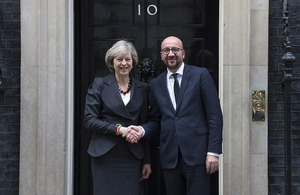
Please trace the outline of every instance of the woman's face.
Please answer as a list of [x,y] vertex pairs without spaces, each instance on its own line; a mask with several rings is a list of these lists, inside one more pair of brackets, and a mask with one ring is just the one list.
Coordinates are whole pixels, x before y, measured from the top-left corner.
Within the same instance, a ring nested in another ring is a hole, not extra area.
[[123,56],[118,56],[114,58],[113,62],[114,66],[115,74],[119,76],[128,76],[130,72],[132,69],[133,64],[133,60],[130,54],[127,54]]

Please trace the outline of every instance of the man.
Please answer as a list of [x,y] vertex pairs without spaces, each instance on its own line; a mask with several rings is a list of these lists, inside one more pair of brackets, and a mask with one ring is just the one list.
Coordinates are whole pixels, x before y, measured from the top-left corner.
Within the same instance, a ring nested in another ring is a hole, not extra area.
[[151,81],[150,96],[150,117],[149,122],[139,127],[135,126],[130,126],[131,134],[126,139],[131,142],[135,142],[142,136],[148,136],[160,132],[160,146],[161,166],[163,170],[167,194],[170,195],[202,195],[209,194],[209,175],[218,170],[219,164],[219,154],[221,153],[223,121],[218,95],[213,81],[209,73],[206,69],[188,65],[184,63],[185,53],[182,42],[179,38],[172,36],[164,39],[161,45],[161,58],[167,67],[167,71]]

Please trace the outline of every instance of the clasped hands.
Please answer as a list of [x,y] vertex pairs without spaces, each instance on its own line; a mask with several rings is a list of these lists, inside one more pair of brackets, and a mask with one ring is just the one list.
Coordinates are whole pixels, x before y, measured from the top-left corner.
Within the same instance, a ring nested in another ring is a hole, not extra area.
[[132,143],[136,143],[140,140],[144,133],[144,130],[141,128],[143,127],[137,126],[132,125],[128,127],[123,127],[123,126],[119,129],[120,133],[124,139],[125,137],[127,141]]

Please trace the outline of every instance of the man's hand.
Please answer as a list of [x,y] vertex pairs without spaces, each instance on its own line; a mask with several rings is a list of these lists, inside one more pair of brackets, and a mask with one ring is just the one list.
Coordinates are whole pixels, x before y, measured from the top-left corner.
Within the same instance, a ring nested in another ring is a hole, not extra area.
[[219,158],[215,156],[211,155],[207,155],[206,160],[206,172],[210,174],[215,173],[213,172],[218,171],[219,167]]
[[144,132],[143,131],[141,127],[140,126],[136,126],[133,125],[129,126],[127,131],[129,132],[126,134],[121,135],[128,141],[132,143],[137,143],[141,138]]

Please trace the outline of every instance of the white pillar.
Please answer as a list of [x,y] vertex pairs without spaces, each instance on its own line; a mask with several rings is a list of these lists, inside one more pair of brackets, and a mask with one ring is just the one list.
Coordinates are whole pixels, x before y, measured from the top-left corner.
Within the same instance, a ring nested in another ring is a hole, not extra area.
[[252,90],[265,90],[267,95],[268,55],[268,0],[225,0],[220,2],[220,95],[223,109],[224,121],[224,133],[222,162],[220,174],[221,185],[220,194],[231,195],[268,194],[267,169],[268,165],[267,156],[267,114],[265,121],[259,122],[253,122],[251,110],[252,103],[251,94]]
[[65,194],[70,191],[68,186],[72,185],[71,169],[72,165],[72,147],[70,129],[73,131],[72,124],[72,111],[73,105],[70,106],[70,100],[72,104],[72,77],[73,79],[72,56],[73,52],[71,47],[73,32],[69,27],[72,26],[73,19],[68,20],[73,12],[71,1],[51,0],[23,0],[21,3],[21,98],[21,122],[20,145],[20,194]]

